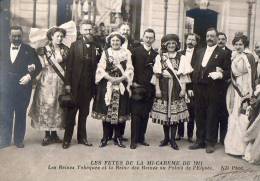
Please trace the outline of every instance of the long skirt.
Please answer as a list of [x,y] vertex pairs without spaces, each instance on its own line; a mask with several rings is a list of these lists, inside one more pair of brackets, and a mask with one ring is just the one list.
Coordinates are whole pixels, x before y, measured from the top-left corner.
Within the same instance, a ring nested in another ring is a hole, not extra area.
[[[156,98],[153,105],[152,109],[151,116],[153,122],[156,123],[164,125],[172,125],[181,122],[188,121],[189,115],[186,103],[184,99],[176,100],[171,102],[171,106],[169,110],[168,107],[168,102],[158,98]],[[168,116],[168,111],[170,111],[170,116]]]
[[128,92],[125,90],[123,95],[122,96],[119,90],[112,90],[112,95],[110,103],[110,105],[106,105],[105,101],[105,97],[107,90],[107,81],[103,79],[104,80],[101,80],[97,88],[97,93],[94,99],[94,101],[92,111],[92,117],[95,119],[100,119],[103,121],[108,122],[112,124],[116,124],[124,122],[130,119],[130,101]]
[[[242,99],[241,98],[235,90],[231,84],[227,92],[227,105],[229,112],[228,124],[228,128],[226,136],[224,142],[225,148],[225,152],[232,155],[244,155],[246,147],[245,137],[247,128],[249,123],[248,116],[244,114],[240,113],[240,108]],[[232,103],[232,107],[230,106]]]
[[244,159],[250,163],[259,164],[260,164],[260,127],[260,113],[255,120],[246,131],[245,140],[247,144],[244,156]]
[[160,79],[160,88],[162,93],[162,97],[160,98],[155,98],[154,103],[152,108],[151,117],[153,122],[156,123],[164,125],[172,125],[181,122],[190,120],[189,119],[189,114],[188,110],[187,105],[184,98],[179,96],[180,91],[180,87],[177,81],[178,80],[166,79],[168,78],[164,78]]
[[64,83],[53,69],[51,66],[46,66],[42,71],[40,75],[40,79],[36,82],[36,87],[31,107],[29,111],[29,116],[31,119],[31,123],[32,127],[39,130],[48,131],[54,131],[64,129],[64,123],[65,117],[64,110],[60,106],[58,100],[59,95],[64,94]]

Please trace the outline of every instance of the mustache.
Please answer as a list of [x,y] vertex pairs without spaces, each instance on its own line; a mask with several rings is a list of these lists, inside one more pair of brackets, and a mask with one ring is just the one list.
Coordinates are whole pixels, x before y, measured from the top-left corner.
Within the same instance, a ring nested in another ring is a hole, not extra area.
[[209,42],[213,42],[213,40],[209,39],[205,41]]

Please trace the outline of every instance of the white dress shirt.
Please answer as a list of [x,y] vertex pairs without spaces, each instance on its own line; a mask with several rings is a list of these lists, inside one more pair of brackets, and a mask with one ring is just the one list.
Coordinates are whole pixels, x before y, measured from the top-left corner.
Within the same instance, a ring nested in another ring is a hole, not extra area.
[[194,50],[194,48],[189,48],[187,47],[185,55],[186,59],[190,64],[191,62],[192,57]]
[[17,46],[16,46],[13,44],[11,44],[10,49],[10,54],[11,62],[14,63],[19,52],[21,45]]
[[217,44],[211,47],[207,46],[204,56],[202,62],[202,67],[206,67],[207,64],[213,52],[217,46]]

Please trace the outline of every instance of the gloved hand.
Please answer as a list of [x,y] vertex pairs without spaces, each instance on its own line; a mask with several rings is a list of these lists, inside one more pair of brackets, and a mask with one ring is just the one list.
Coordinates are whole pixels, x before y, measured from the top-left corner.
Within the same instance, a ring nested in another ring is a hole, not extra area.
[[214,80],[218,79],[222,79],[223,78],[223,74],[220,72],[213,72],[209,73],[208,77],[210,77]]
[[35,69],[35,64],[30,64],[32,65],[28,65],[28,70],[30,73],[34,71]]
[[31,78],[30,74],[26,74],[26,75],[22,77],[19,81],[19,83],[20,85],[24,85],[28,84],[31,79]]

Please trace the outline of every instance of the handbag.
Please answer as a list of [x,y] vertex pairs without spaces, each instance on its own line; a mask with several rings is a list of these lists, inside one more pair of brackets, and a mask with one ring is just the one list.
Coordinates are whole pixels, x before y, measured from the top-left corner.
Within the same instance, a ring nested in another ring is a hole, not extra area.
[[147,96],[148,92],[145,86],[143,86],[138,84],[134,84],[131,86],[132,94],[131,98],[136,101],[138,101],[146,99],[148,95]]
[[[47,45],[46,48],[49,54],[47,58],[46,58],[49,63],[52,67],[53,69],[56,73],[61,79],[64,83],[65,82],[64,71],[62,67],[56,62],[55,62],[54,58],[54,54],[49,45]],[[62,108],[72,108],[76,106],[75,101],[73,98],[71,92],[69,95],[68,93],[66,94],[67,93],[59,95],[58,100],[59,103]]]
[[75,107],[75,101],[72,96],[71,94],[61,94],[58,98],[59,103],[62,108],[71,108]]

